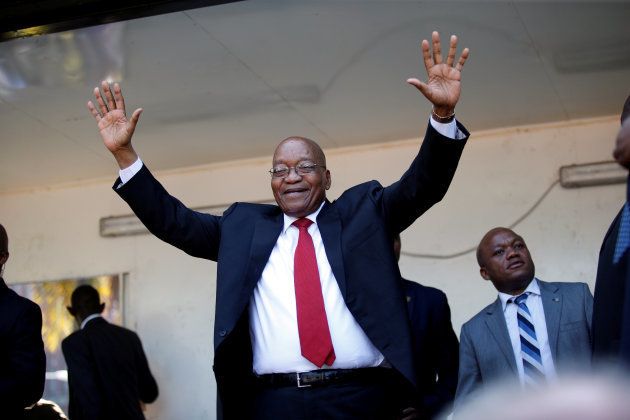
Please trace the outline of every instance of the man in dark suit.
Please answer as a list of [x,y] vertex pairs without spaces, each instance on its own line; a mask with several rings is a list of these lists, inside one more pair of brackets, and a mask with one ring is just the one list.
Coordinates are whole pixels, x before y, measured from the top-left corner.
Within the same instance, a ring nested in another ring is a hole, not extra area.
[[433,53],[426,39],[421,45],[429,83],[409,79],[434,105],[422,150],[399,181],[386,188],[374,181],[353,187],[331,203],[325,197],[332,180],[322,150],[314,141],[300,137],[287,138],[275,149],[271,172],[271,186],[277,205],[235,203],[220,217],[191,211],[165,191],[138,157],[130,141],[142,109],[137,109],[127,121],[121,87],[103,82],[101,93],[97,87],[94,92],[98,108],[90,101],[88,107],[96,120],[105,145],[112,152],[122,171],[114,187],[153,234],[192,255],[218,261],[214,344],[215,350],[214,370],[218,386],[219,414],[231,418],[388,418],[400,415],[416,383],[406,309],[398,271],[391,244],[392,234],[403,230],[446,193],[469,133],[454,120],[454,110],[460,94],[460,73],[469,53],[466,48],[456,62],[457,37],[451,37],[448,56],[443,63],[439,34],[432,33]]
[[535,267],[523,238],[509,229],[500,227],[490,230],[482,239],[477,249],[477,255],[481,277],[492,282],[499,293],[498,298],[463,325],[460,336],[460,355],[459,378],[455,400],[455,413],[470,395],[484,385],[503,379],[518,379],[523,385],[535,385],[557,377],[559,372],[589,369],[591,356],[591,339],[592,296],[586,284],[560,282],[548,283],[535,278]]
[[29,300],[18,295],[12,290],[8,288],[2,277],[5,265],[9,257],[8,244],[8,236],[4,227],[0,224],[0,418],[15,419],[23,418],[24,408],[37,402],[43,394],[45,380],[46,358],[41,334],[42,322],[42,315],[39,306]]
[[69,416],[71,420],[95,420],[102,419],[139,420],[144,419],[143,404],[155,401],[158,395],[158,387],[152,375],[140,340],[136,333],[125,328],[108,323],[101,315],[106,304],[101,303],[97,290],[87,284],[75,288],[71,298],[71,306],[67,308],[81,328],[62,341],[62,349],[68,368],[68,379],[70,395],[69,406]]
[[[630,211],[628,207],[628,198],[613,221],[606,234],[600,250],[594,301],[593,326],[593,355],[596,360],[617,364],[623,364],[626,368],[630,367],[630,255],[627,251],[630,240]],[[619,164],[630,170],[630,117],[630,95],[624,105],[621,117],[622,127],[618,134],[613,155]],[[630,197],[630,183],[626,183],[626,197]]]
[[[420,419],[432,419],[442,412],[447,410],[454,397],[457,385],[459,344],[451,323],[450,308],[445,294],[440,290],[432,287],[428,287],[401,277],[404,289],[411,329],[413,354],[415,363],[415,370],[419,392],[415,412]],[[401,246],[400,235],[396,234],[394,238],[394,252],[397,262],[400,256]]]

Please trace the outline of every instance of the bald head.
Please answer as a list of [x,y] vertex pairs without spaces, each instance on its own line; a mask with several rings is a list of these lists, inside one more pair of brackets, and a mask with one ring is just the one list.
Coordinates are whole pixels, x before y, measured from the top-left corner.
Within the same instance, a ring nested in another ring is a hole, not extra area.
[[476,256],[478,263],[480,267],[484,266],[485,262],[485,256],[483,251],[487,248],[488,245],[491,241],[494,236],[500,233],[507,232],[511,233],[517,236],[512,230],[504,227],[495,227],[486,233],[482,238],[477,247],[476,252]]
[[318,144],[313,140],[302,137],[289,137],[281,142],[277,147],[273,156],[271,186],[277,204],[286,215],[299,218],[304,217],[316,211],[326,199],[326,190],[331,186],[331,177],[330,172],[326,167],[326,162],[324,153]]
[[285,143],[290,142],[301,142],[307,145],[316,161],[315,163],[326,166],[326,160],[325,155],[318,143],[311,139],[305,137],[297,136],[291,136],[281,141],[276,148],[274,153],[272,165],[275,165],[277,156],[281,148]]
[[90,285],[81,285],[74,290],[71,297],[71,306],[66,309],[77,319],[79,323],[88,316],[96,313],[100,313],[104,310],[105,304],[100,302],[100,297],[98,291]]
[[535,266],[523,238],[510,229],[502,227],[492,229],[484,235],[477,248],[477,258],[480,268],[480,274],[484,279],[492,282],[496,289],[500,292],[516,295],[522,293],[535,276]]

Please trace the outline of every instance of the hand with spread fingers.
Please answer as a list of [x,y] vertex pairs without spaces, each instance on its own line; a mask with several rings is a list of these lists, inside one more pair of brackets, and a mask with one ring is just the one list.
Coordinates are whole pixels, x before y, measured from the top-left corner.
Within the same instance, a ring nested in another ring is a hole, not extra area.
[[428,77],[427,83],[425,83],[416,78],[411,78],[406,81],[422,92],[425,97],[433,104],[433,115],[445,119],[453,116],[455,107],[459,99],[461,90],[461,71],[469,55],[469,48],[464,48],[458,61],[455,62],[458,39],[455,35],[451,35],[449,49],[445,63],[442,58],[440,37],[437,31],[432,32],[432,52],[427,40],[422,40],[422,46],[423,58]]
[[113,90],[107,81],[102,81],[101,88],[95,87],[93,92],[98,106],[98,110],[92,101],[88,101],[87,106],[89,110],[97,122],[100,133],[104,143],[108,150],[113,154],[121,169],[129,166],[135,162],[138,157],[133,148],[131,143],[131,139],[142,111],[141,108],[136,109],[129,120],[126,115],[124,100],[121,89],[118,83],[114,83]]

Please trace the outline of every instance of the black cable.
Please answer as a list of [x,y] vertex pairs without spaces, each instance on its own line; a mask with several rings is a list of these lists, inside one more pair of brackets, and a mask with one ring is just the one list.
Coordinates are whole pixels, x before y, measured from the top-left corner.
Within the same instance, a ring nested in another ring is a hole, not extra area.
[[[418,258],[433,259],[450,259],[459,257],[474,251],[475,251],[477,247],[476,245],[465,249],[465,250],[450,254],[424,254],[401,251],[401,255]],[[555,186],[559,184],[559,179],[556,179],[544,192],[528,210],[511,224],[508,227],[512,229],[526,219],[542,202],[548,195]]]

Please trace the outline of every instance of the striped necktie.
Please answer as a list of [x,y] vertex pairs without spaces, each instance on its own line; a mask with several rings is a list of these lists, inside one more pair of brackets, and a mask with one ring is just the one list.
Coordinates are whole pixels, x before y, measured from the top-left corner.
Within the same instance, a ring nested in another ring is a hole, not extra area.
[[526,304],[528,293],[524,293],[515,298],[509,300],[517,305],[517,318],[519,329],[521,348],[521,355],[523,364],[524,376],[524,383],[527,385],[534,385],[539,384],[545,381],[545,376],[541,354],[531,314]]
[[627,201],[623,208],[617,238],[613,259],[613,263],[616,264],[618,263],[625,252],[630,246],[630,212],[628,208],[628,204]]

